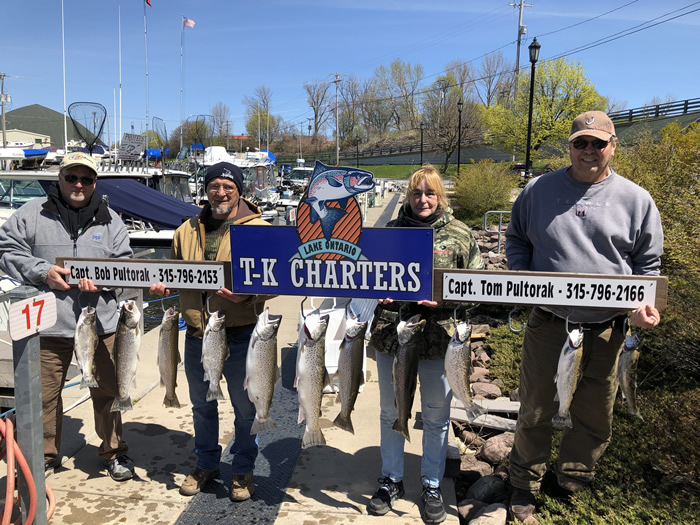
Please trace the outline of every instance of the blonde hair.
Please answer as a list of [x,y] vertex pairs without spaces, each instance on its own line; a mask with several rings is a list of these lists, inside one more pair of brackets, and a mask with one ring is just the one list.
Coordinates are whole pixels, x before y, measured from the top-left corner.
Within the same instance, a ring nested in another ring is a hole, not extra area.
[[447,197],[440,173],[432,164],[425,164],[413,173],[409,179],[406,195],[407,201],[415,189],[425,180],[427,187],[435,193],[438,198],[439,206],[439,210],[444,210],[450,205]]

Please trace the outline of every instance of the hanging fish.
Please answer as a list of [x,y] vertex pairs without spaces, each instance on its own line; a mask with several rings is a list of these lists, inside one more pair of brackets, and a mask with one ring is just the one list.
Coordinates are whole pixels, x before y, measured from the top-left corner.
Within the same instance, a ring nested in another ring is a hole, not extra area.
[[166,391],[163,403],[167,407],[171,407],[180,408],[180,403],[177,397],[176,390],[177,369],[181,359],[180,353],[178,348],[179,336],[179,313],[171,306],[164,314],[160,327],[158,347],[158,356],[157,360],[160,374],[160,384],[165,387]]
[[403,436],[410,442],[408,427],[408,421],[411,417],[411,412],[417,384],[418,366],[420,351],[423,345],[422,334],[427,321],[420,318],[420,314],[416,314],[407,321],[400,321],[397,327],[398,339],[398,348],[393,363],[393,385],[398,416],[392,428]]
[[140,322],[141,314],[134,300],[128,300],[123,304],[116,330],[114,355],[118,392],[118,396],[113,402],[111,411],[124,411],[132,409],[132,401],[129,394],[129,390],[135,376],[139,356],[141,335]]
[[96,326],[96,308],[89,306],[85,306],[82,310],[77,322],[74,339],[74,351],[77,361],[82,373],[80,388],[91,387],[99,387],[93,372],[96,348],[98,343],[98,338]]
[[368,325],[367,321],[361,322],[349,303],[348,303],[345,314],[345,334],[340,346],[340,351],[337,371],[333,377],[338,383],[338,393],[337,402],[341,402],[341,410],[333,423],[340,428],[354,434],[351,416],[360,388],[364,383],[363,364],[365,335]]
[[224,400],[225,397],[220,387],[220,383],[223,373],[224,364],[230,354],[225,327],[225,314],[220,310],[213,313],[210,317],[204,332],[202,347],[202,361],[204,372],[203,381],[209,381],[209,386],[205,401],[220,400]]
[[466,409],[466,419],[470,423],[479,416],[487,411],[475,403],[472,399],[469,379],[473,372],[471,353],[471,339],[472,327],[470,323],[462,322],[457,324],[455,331],[448,345],[445,357],[445,374],[451,389],[456,398],[463,403]]
[[566,341],[561,351],[558,363],[557,372],[554,379],[557,389],[555,400],[559,402],[559,409],[557,414],[553,418],[552,423],[556,428],[572,427],[571,417],[569,411],[577,385],[581,378],[581,373],[583,350],[583,330],[579,328],[573,330],[569,333]]
[[637,385],[636,380],[638,360],[640,354],[639,349],[641,345],[641,330],[633,335],[626,335],[625,342],[622,351],[618,359],[617,375],[620,389],[623,398],[626,402],[628,407],[628,412],[643,421],[637,403]]

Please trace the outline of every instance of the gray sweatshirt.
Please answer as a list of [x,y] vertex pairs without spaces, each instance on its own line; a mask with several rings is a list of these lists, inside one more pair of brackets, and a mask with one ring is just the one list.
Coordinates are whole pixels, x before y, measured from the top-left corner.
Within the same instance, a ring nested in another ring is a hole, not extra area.
[[115,332],[118,318],[116,292],[104,291],[97,293],[82,293],[76,286],[65,292],[50,289],[46,283],[46,276],[57,257],[110,258],[123,258],[132,256],[127,230],[118,215],[103,204],[98,209],[93,220],[76,240],[72,240],[56,212],[54,204],[45,198],[36,198],[25,204],[15,212],[0,229],[0,266],[10,277],[38,287],[41,292],[53,292],[57,301],[57,320],[54,326],[41,332],[43,336],[73,337],[81,308],[89,305],[97,308],[97,331],[101,335]]
[[[568,167],[534,178],[516,199],[512,209],[511,220],[506,232],[506,253],[509,270],[630,275],[658,275],[663,247],[663,233],[658,209],[647,191],[611,170],[610,175],[601,181],[591,184],[576,181],[568,173]],[[549,306],[545,309],[573,322],[602,322],[624,312],[608,309]]]

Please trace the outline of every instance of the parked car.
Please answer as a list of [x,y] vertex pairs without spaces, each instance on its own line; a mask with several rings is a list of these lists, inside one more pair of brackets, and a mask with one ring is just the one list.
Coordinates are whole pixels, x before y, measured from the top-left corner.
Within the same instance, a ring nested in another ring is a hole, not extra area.
[[302,190],[309,184],[314,169],[310,167],[297,167],[293,169],[287,177],[283,177],[283,186],[291,186],[295,190]]

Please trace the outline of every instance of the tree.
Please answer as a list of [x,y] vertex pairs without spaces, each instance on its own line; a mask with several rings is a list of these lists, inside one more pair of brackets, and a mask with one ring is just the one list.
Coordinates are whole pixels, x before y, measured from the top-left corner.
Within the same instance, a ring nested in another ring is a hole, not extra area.
[[211,109],[215,132],[219,139],[220,145],[226,145],[226,137],[229,133],[230,127],[230,107],[220,101]]
[[447,172],[450,157],[458,149],[460,135],[458,102],[463,101],[461,120],[461,147],[463,148],[480,143],[483,135],[478,104],[471,100],[465,100],[464,95],[453,76],[449,74],[437,79],[426,93],[423,108],[423,120],[426,125],[425,131],[428,141],[433,144],[446,155],[442,171]]
[[261,146],[263,142],[273,142],[279,135],[279,127],[283,117],[270,115],[271,90],[264,86],[259,86],[254,89],[255,94],[254,97],[244,96],[243,102],[246,107],[246,114],[247,118],[245,127],[248,136],[257,138],[257,143]]
[[330,105],[328,99],[328,94],[330,82],[323,80],[317,80],[310,83],[304,83],[303,86],[307,94],[307,101],[312,110],[314,115],[313,120],[313,136],[315,140],[321,128],[326,122],[329,116]]
[[418,127],[417,95],[421,79],[423,75],[423,67],[419,64],[413,66],[408,63],[404,63],[398,58],[391,63],[389,69],[382,65],[377,68],[374,76],[378,98],[383,99],[386,106],[390,108],[392,118],[396,130],[400,131],[408,129],[414,129]]
[[361,109],[362,86],[359,80],[353,75],[349,75],[339,87],[339,95],[341,100],[339,110],[339,133],[341,137],[363,135],[362,131],[362,107]]
[[509,93],[512,88],[513,66],[507,62],[502,52],[497,50],[497,52],[488,54],[483,58],[481,66],[477,74],[478,78],[474,79],[475,90],[483,105],[488,107],[494,104],[498,98],[503,98],[505,93]]
[[[568,138],[572,120],[580,113],[591,110],[605,110],[607,100],[596,92],[593,84],[586,78],[581,64],[557,59],[539,63],[536,69],[532,123],[531,143],[532,153],[537,152],[545,143],[557,147]],[[486,108],[486,120],[493,142],[499,145],[506,151],[513,151],[524,157],[527,139],[530,75],[519,75],[518,96],[513,107],[506,107],[499,103]]]

